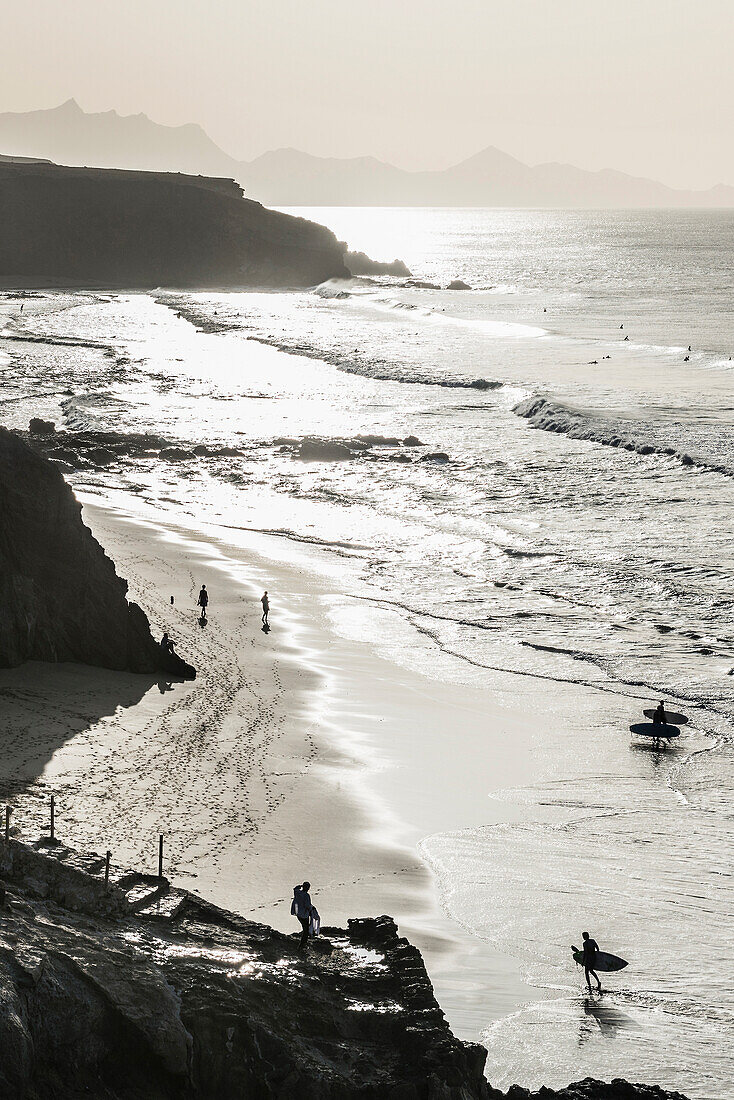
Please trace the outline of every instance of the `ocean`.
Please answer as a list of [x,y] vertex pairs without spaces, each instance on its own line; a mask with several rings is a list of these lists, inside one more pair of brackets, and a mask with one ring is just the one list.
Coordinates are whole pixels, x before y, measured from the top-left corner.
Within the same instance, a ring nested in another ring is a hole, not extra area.
[[[525,982],[541,993],[499,1021],[472,1017],[489,1050],[488,1072],[493,1084],[560,1085],[587,1075],[630,1078],[677,1088],[697,1100],[732,1100],[732,811],[734,688],[734,211],[599,211],[318,209],[292,211],[326,224],[354,249],[407,262],[414,279],[366,278],[285,292],[105,294],[53,293],[34,299],[32,316],[7,297],[0,347],[0,422],[20,428],[39,415],[73,432],[99,433],[100,454],[66,473],[75,487],[148,516],[269,534],[283,545],[309,545],[350,597],[382,610],[394,625],[374,635],[366,618],[335,611],[333,628],[426,675],[494,689],[516,677],[534,734],[527,759],[509,787],[496,780],[487,760],[487,823],[422,838],[420,854],[433,870],[445,913],[475,936],[518,959]],[[587,926],[601,945],[631,961],[602,1000],[585,998],[568,950]],[[660,699],[691,717],[679,740],[660,753],[632,738],[627,727]],[[150,454],[124,446],[129,433],[147,434]],[[584,705],[559,710],[557,700],[583,690]],[[471,290],[441,290],[453,279],[465,280]]]

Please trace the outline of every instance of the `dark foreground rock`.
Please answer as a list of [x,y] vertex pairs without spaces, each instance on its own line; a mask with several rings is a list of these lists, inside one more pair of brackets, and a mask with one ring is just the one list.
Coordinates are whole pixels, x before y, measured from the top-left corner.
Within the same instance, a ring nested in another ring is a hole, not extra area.
[[[302,1100],[388,1100],[503,1100],[483,1079],[484,1048],[454,1038],[436,1001],[419,951],[401,937],[389,916],[351,921],[347,930],[331,929],[302,956],[296,951],[296,938],[224,911],[152,877],[112,870],[108,887],[103,883],[104,859],[76,854],[63,846],[26,845],[0,841],[0,871],[7,887],[0,914],[0,1094],[6,1100],[72,1100],[85,1095],[121,1100],[231,1100],[298,1097]],[[618,1081],[609,1086],[588,1080],[557,1093],[545,1089],[531,1095],[541,1100],[673,1100],[672,1094]],[[507,1095],[517,1100],[530,1095],[515,1088]]]
[[139,606],[126,600],[127,582],[117,576],[114,565],[81,519],[81,507],[56,466],[30,448],[17,434],[0,428],[0,627],[0,667],[14,667],[27,660],[74,661],[107,668],[145,672],[166,671],[175,676],[195,676],[192,666],[175,664],[152,638],[147,618]]
[[349,277],[343,258],[344,247],[326,227],[269,209],[244,197],[239,186],[232,180],[177,174],[66,167],[44,162],[0,162],[0,285],[17,287],[60,286],[149,288],[161,286],[192,287],[266,285],[314,285],[327,279]]

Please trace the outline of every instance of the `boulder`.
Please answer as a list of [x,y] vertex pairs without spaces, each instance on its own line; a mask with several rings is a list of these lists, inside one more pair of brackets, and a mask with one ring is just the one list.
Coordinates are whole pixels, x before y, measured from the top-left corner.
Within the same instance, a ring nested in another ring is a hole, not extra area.
[[194,457],[194,452],[180,447],[171,446],[162,449],[159,453],[159,457],[170,462],[177,462],[189,460]]
[[354,452],[345,444],[340,442],[327,440],[305,439],[299,444],[296,454],[299,459],[306,461],[338,461],[354,457]]
[[449,290],[472,290],[471,286],[459,278],[451,281],[448,285],[446,289]]
[[36,434],[41,434],[46,435],[55,433],[55,423],[53,422],[34,417],[29,421],[29,432]]

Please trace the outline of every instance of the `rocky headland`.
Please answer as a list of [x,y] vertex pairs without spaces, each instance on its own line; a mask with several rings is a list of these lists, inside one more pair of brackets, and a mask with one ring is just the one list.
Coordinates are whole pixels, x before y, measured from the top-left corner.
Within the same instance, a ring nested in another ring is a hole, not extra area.
[[313,222],[274,211],[248,199],[234,180],[180,174],[63,167],[49,162],[0,160],[0,285],[15,287],[94,287],[113,288],[279,286],[315,285],[329,278],[350,276],[344,262],[344,247],[328,229]]
[[148,619],[139,606],[126,600],[127,582],[117,575],[114,564],[81,520],[81,508],[57,466],[31,448],[18,434],[0,428],[0,608],[0,667],[14,667],[28,660],[56,662],[74,661],[106,668],[151,673],[162,671],[185,677],[195,676],[194,669],[164,653],[151,635]]
[[345,264],[353,276],[387,275],[397,277],[411,277],[411,272],[404,262],[398,259],[391,261],[375,261],[363,252],[348,251],[344,253]]
[[684,1100],[654,1087],[586,1080],[559,1091],[495,1090],[483,1077],[484,1049],[455,1039],[435,999],[420,953],[401,936],[390,916],[352,920],[346,929],[330,928],[301,956],[296,938],[225,911],[159,878],[113,868],[105,882],[105,857],[79,854],[56,840],[23,843],[12,837],[0,843],[0,1087],[6,1100],[73,1100],[85,1094],[115,1100],[225,1100],[298,1096],[305,1100],[363,1097],[378,1100],[624,1100]]

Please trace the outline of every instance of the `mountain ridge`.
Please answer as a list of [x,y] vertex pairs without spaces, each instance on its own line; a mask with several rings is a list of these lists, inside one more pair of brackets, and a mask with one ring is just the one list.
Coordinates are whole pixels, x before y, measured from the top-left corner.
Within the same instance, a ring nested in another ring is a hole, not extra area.
[[610,168],[592,171],[556,161],[530,165],[491,145],[454,165],[439,170],[407,171],[369,155],[349,158],[321,157],[292,148],[273,149],[249,161],[239,161],[220,148],[197,122],[171,126],[154,122],[145,114],[121,115],[115,110],[87,114],[73,98],[55,108],[0,114],[0,150],[7,156],[37,157],[71,165],[172,172],[235,178],[252,199],[274,206],[368,205],[429,206],[515,206],[585,208],[676,207],[734,207],[734,187],[721,183],[702,191],[676,189],[663,183]]

